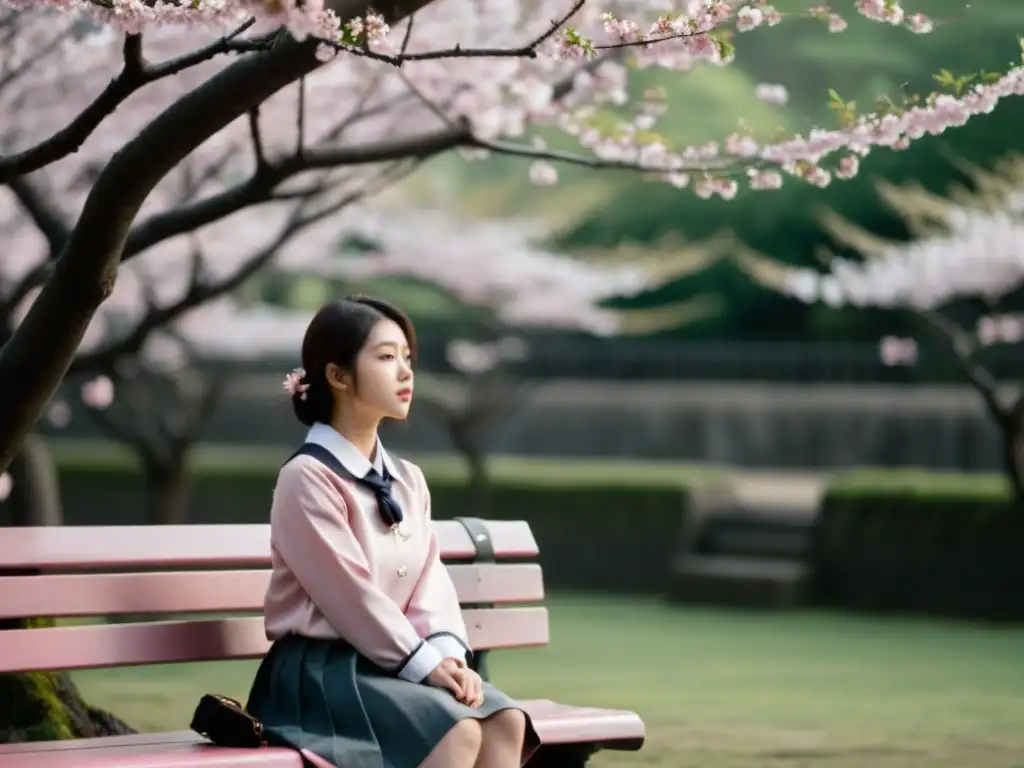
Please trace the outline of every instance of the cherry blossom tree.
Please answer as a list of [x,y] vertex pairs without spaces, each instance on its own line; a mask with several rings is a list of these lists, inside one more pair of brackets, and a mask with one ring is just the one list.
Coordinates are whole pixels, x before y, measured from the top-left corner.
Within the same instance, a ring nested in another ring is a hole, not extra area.
[[[628,75],[640,67],[690,70],[698,61],[723,66],[734,58],[733,34],[784,21],[783,13],[758,0],[737,8],[721,0],[689,0],[679,9],[609,0],[532,0],[520,3],[453,0],[382,0],[371,11],[359,0],[3,0],[13,10],[0,23],[4,42],[2,115],[31,116],[2,150],[0,180],[32,216],[52,246],[40,292],[0,355],[0,470],[4,469],[68,370],[97,307],[110,295],[119,265],[171,233],[187,232],[287,193],[284,189],[315,171],[372,167],[382,162],[422,158],[453,148],[521,156],[534,162],[530,176],[540,184],[554,181],[556,163],[634,169],[702,195],[734,195],[738,176],[759,188],[777,188],[787,173],[819,185],[856,171],[857,159],[875,145],[892,146],[960,124],[1024,89],[1020,67],[967,84],[957,81],[925,99],[888,102],[883,113],[856,115],[852,105],[842,105],[840,127],[784,138],[734,134],[718,144],[679,148],[656,130],[662,106],[655,94],[646,94],[629,109]],[[182,161],[228,146],[248,131],[255,151],[249,164],[214,165],[217,185],[200,190],[190,204],[167,210],[159,192]],[[924,33],[934,24],[920,13],[906,12],[896,0],[851,0],[847,8],[862,17]],[[53,171],[53,190],[74,179],[85,190],[58,228],[39,202],[39,173]],[[50,88],[56,69],[39,63],[53,49],[82,77],[81,87]],[[530,131],[537,126],[556,128],[579,142],[579,152],[546,149]],[[817,20],[831,33],[845,28],[847,10],[816,7],[792,16]],[[298,104],[296,120],[265,119],[275,104]],[[291,141],[270,141],[287,126]],[[171,57],[158,55],[164,43],[178,52]],[[23,25],[44,18],[30,35]],[[93,34],[97,24],[110,31],[104,36]]]
[[[190,450],[226,382],[208,381],[186,363],[188,354],[167,355],[173,344],[189,346],[191,340],[177,326],[190,310],[238,288],[268,263],[284,242],[301,242],[308,226],[328,218],[354,200],[392,178],[393,166],[382,173],[325,179],[246,223],[244,214],[216,222],[196,232],[157,242],[122,267],[115,289],[90,322],[70,369],[72,381],[89,381],[80,397],[104,432],[131,448],[139,458],[149,495],[147,508],[155,521],[179,521],[183,507],[184,472]],[[17,258],[6,261],[0,271],[0,315],[9,333],[18,327],[39,291],[37,283],[51,261],[52,251],[43,234],[21,209],[11,207],[7,224],[17,248]],[[21,525],[58,522],[61,514],[52,507],[59,494],[37,483],[34,492],[20,493],[12,507],[12,522]],[[185,162],[171,178],[180,182],[178,210],[193,196],[197,181],[193,163]],[[44,445],[35,440],[30,467],[18,467],[19,475],[55,474],[38,466],[48,461]],[[51,220],[58,221],[59,211],[51,202],[60,198],[38,196],[37,207],[50,206]],[[58,401],[50,407],[50,423],[60,423],[66,406]],[[108,388],[117,385],[117,407],[107,412]],[[3,490],[12,480],[5,476],[0,487],[0,500],[7,495]],[[227,333],[238,328],[227,324],[218,329]]]
[[[281,142],[295,141],[302,120],[301,92],[277,99],[187,157],[157,186],[143,210],[151,213],[129,231],[118,282],[98,312],[92,314],[69,369],[79,381],[100,375],[121,385],[145,378],[156,387],[155,373],[145,363],[149,338],[193,308],[236,289],[271,260],[277,248],[364,194],[371,194],[415,167],[416,159],[343,169],[307,168],[300,186],[289,186],[268,163],[268,152],[293,159],[292,174],[304,169],[295,149],[281,150]],[[20,168],[33,163],[31,151],[51,152],[97,113],[127,97],[125,119],[108,115],[104,131],[93,132],[80,150],[25,175],[12,175],[0,190],[0,234],[6,250],[0,265],[0,345],[14,338],[61,262],[60,255],[72,236],[74,213],[82,208],[103,160],[118,148],[132,122],[209,77],[209,56],[251,46],[231,34],[180,57],[181,36],[158,28],[148,40],[147,55],[158,57],[164,64],[144,65],[139,38],[125,38],[123,54],[109,28],[71,16],[0,9],[0,112],[18,118],[0,121],[0,153],[0,167]],[[37,439],[13,469],[20,488],[8,506],[15,524],[55,523],[61,518],[55,484],[40,481],[55,476],[44,443]],[[192,438],[181,440],[165,429],[163,444],[132,436],[155,500],[172,498]],[[339,136],[352,113],[334,114],[332,123],[307,121],[301,129]],[[124,54],[150,74],[122,70],[121,75],[104,85]],[[192,407],[182,402],[177,414],[163,414],[178,426],[193,423],[179,411]],[[41,134],[52,138],[26,153],[17,149]],[[12,476],[0,476],[0,500],[11,494]],[[106,413],[90,409],[109,432],[117,429]],[[48,336],[43,336],[35,357],[44,367]],[[159,371],[166,393],[180,390],[164,371]],[[126,388],[120,400],[141,398],[138,384]],[[50,414],[59,422],[63,404],[55,403]],[[79,93],[96,100],[89,105],[74,102]],[[132,88],[147,86],[142,102]],[[264,202],[262,209],[245,207]]]
[[[968,382],[976,389],[1000,434],[1003,466],[1016,502],[1024,505],[1024,389],[1019,384],[999,381],[986,361],[986,352],[1003,345],[1019,346],[1024,340],[1024,316],[1020,311],[1021,288],[1024,283],[1024,163],[1015,158],[994,171],[971,168],[972,188],[956,188],[946,197],[937,196],[918,186],[879,185],[880,194],[905,220],[914,238],[908,242],[890,242],[832,215],[825,222],[837,243],[862,256],[858,259],[831,256],[822,271],[793,268],[760,255],[745,253],[739,258],[744,269],[761,282],[805,303],[819,302],[828,307],[875,308],[911,313],[953,355]],[[913,365],[918,358],[915,338],[886,337],[879,346],[883,361],[892,365]]]
[[[113,293],[93,317],[71,368],[70,382],[80,382],[79,399],[104,433],[136,453],[147,489],[147,514],[154,522],[171,523],[183,521],[188,457],[227,385],[227,376],[202,372],[195,362],[208,354],[214,336],[226,336],[234,340],[225,346],[236,360],[274,352],[273,341],[281,338],[281,318],[277,318],[277,335],[270,333],[264,315],[225,314],[220,300],[266,266],[285,244],[328,252],[306,236],[310,227],[333,216],[367,188],[360,186],[353,191],[336,185],[327,195],[322,188],[292,204],[264,212],[260,227],[237,232],[231,220],[214,224],[197,233],[170,242],[123,266]],[[67,405],[58,399],[49,410],[50,423],[60,426],[66,418]],[[285,337],[289,346],[276,348],[278,352],[291,351],[302,330]],[[21,511],[26,525],[39,510],[29,505]],[[18,323],[24,306],[16,306],[11,321]],[[37,264],[46,264],[45,254],[40,254]],[[255,328],[260,333],[256,342],[251,333]],[[244,232],[254,233],[248,243]],[[22,303],[31,304],[31,294]]]

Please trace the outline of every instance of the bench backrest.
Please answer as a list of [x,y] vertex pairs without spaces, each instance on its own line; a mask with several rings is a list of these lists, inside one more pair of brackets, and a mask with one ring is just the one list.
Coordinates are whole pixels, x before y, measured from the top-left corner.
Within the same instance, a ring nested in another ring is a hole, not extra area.
[[[268,525],[195,525],[187,526],[40,527],[0,529],[0,620],[29,617],[60,619],[132,614],[251,614],[224,618],[220,616],[118,624],[58,622],[57,626],[0,631],[0,673],[91,668],[262,657],[268,648],[261,613],[270,571],[270,530]],[[547,611],[543,607],[515,605],[541,601],[544,595],[540,565],[515,561],[535,558],[539,550],[526,522],[488,521],[472,535],[460,521],[434,521],[443,555],[460,597],[471,643],[475,650],[543,645],[548,639]]]

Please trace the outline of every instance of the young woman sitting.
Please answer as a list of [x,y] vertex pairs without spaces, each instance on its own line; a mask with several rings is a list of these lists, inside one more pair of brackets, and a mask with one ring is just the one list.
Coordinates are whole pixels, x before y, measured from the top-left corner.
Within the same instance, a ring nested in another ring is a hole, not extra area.
[[301,366],[285,380],[298,419],[309,428],[304,445],[285,463],[278,476],[271,509],[272,574],[265,601],[265,627],[272,646],[257,672],[246,708],[262,722],[269,740],[301,750],[310,762],[342,768],[515,768],[524,764],[539,744],[530,719],[518,704],[466,666],[471,652],[455,588],[440,558],[438,541],[432,530],[430,493],[419,467],[386,453],[376,433],[383,418],[406,419],[413,398],[414,329],[405,314],[383,301],[357,296],[325,305],[311,321],[302,343]]

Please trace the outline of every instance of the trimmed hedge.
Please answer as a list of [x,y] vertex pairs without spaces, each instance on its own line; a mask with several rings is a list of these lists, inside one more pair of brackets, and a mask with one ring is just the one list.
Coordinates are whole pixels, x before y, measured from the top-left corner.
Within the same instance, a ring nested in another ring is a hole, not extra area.
[[[433,515],[438,519],[475,515],[495,519],[525,519],[531,524],[539,545],[548,588],[657,593],[663,591],[683,530],[683,520],[696,488],[728,483],[728,475],[721,470],[618,461],[545,460],[497,457],[489,463],[490,484],[484,510],[466,486],[467,473],[459,460],[450,456],[406,456],[422,468],[431,487]],[[144,487],[132,455],[109,444],[62,442],[54,442],[66,525],[144,524]],[[259,523],[267,521],[274,478],[289,449],[203,446],[197,453],[190,475],[189,523]]]
[[1024,511],[1012,506],[1008,483],[999,475],[970,475],[900,470],[855,471],[836,477],[824,496],[812,546],[813,590],[816,601],[829,605],[870,610],[912,611],[995,620],[1024,620]]

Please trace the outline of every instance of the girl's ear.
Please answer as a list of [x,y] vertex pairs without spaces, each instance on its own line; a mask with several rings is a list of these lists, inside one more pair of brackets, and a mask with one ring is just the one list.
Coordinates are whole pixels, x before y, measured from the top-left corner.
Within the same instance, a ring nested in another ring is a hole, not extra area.
[[334,363],[328,363],[325,370],[325,374],[328,384],[332,389],[345,390],[352,388],[352,376]]

